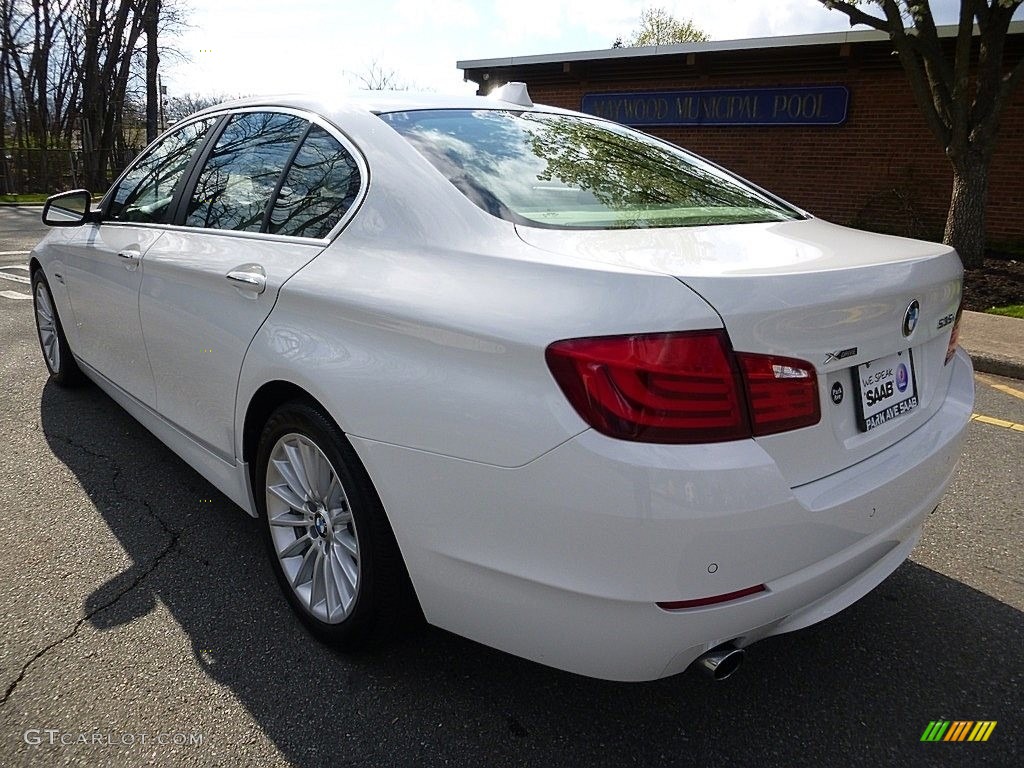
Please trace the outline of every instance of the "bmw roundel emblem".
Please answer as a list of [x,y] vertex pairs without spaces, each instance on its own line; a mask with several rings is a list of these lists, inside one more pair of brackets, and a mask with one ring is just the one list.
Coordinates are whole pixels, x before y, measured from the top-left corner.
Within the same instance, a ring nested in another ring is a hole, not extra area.
[[920,307],[919,303],[916,299],[911,302],[906,311],[902,327],[902,332],[905,337],[909,337],[915,329],[920,315]]

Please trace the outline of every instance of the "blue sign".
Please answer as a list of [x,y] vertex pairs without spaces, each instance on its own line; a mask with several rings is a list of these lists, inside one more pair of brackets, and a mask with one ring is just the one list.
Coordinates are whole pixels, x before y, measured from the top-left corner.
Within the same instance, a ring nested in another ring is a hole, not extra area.
[[846,86],[827,86],[701,90],[684,90],[659,92],[591,93],[583,95],[581,111],[590,114],[632,126],[769,125],[839,125],[846,121],[849,96]]

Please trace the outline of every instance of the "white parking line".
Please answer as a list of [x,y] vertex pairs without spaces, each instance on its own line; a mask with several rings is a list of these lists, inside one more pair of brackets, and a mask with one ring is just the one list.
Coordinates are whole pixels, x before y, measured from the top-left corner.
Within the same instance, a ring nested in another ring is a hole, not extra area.
[[17,300],[31,300],[32,296],[31,295],[19,293],[14,291],[5,290],[0,292],[0,297]]
[[0,251],[0,256],[26,255],[30,254],[30,251]]
[[8,270],[12,269],[28,272],[30,268],[26,265],[3,265],[0,269]]
[[0,279],[4,279],[9,280],[15,282],[26,284],[30,283],[30,278],[19,275],[8,274],[2,271],[3,268],[0,268]]

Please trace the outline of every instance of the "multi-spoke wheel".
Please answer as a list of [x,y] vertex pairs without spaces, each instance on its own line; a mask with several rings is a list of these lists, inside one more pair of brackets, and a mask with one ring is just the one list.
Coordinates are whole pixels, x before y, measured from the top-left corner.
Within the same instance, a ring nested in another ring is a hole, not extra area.
[[320,620],[331,624],[341,622],[351,613],[359,588],[360,566],[358,536],[347,496],[336,471],[324,454],[311,439],[300,433],[290,433],[279,438],[271,451],[266,480],[266,501],[270,533],[279,562],[289,583],[307,610]]
[[81,373],[68,346],[51,291],[41,268],[36,270],[32,276],[32,282],[36,324],[41,350],[52,380],[63,387],[79,383],[82,378]]
[[381,504],[357,456],[340,430],[319,408],[304,402],[291,402],[279,408],[266,423],[261,436],[255,466],[256,498],[274,568],[285,595],[304,621],[319,637],[346,647],[362,646],[391,634],[409,614],[414,600],[406,572]]

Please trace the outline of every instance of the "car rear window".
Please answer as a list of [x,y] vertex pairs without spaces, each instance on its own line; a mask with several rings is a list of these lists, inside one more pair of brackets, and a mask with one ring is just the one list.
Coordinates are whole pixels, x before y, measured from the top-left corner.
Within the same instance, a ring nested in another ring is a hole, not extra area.
[[416,110],[381,114],[381,118],[403,136],[468,198],[490,214],[522,224],[552,228],[583,229],[673,227],[792,220],[801,214],[708,162],[645,134],[617,124],[567,115],[499,110]]

